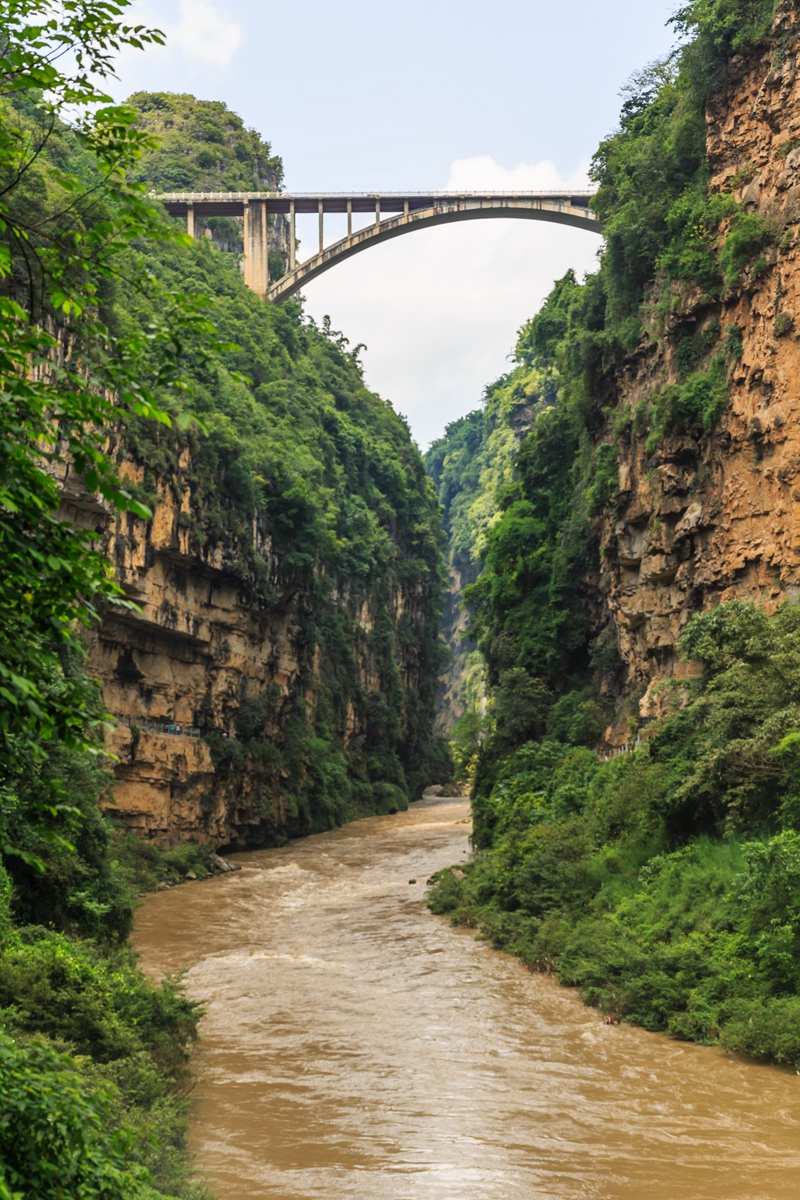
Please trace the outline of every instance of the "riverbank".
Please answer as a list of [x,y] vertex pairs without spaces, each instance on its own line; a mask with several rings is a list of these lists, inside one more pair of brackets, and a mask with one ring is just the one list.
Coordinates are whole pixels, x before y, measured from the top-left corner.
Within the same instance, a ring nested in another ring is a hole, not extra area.
[[138,915],[134,942],[149,974],[186,970],[187,995],[205,1005],[193,1106],[192,1147],[219,1200],[314,1200],[327,1194],[358,1200],[437,1200],[470,1192],[488,1200],[787,1200],[795,1191],[800,1103],[796,1080],[781,1072],[740,1062],[710,1048],[677,1043],[630,1026],[612,1027],[551,977],[533,975],[508,956],[427,913],[425,880],[448,864],[469,859],[469,803],[460,799],[427,799],[396,815],[367,819],[275,849],[235,855],[239,873],[148,897]]
[[481,930],[497,946],[520,956],[527,965],[549,962],[565,983],[579,986],[585,999],[608,1013],[681,1038],[720,1045],[763,1061],[800,1068],[800,838],[798,829],[796,700],[800,671],[796,650],[800,609],[785,603],[772,614],[735,600],[692,619],[681,638],[681,651],[694,665],[694,677],[662,691],[663,716],[651,724],[642,747],[603,763],[590,748],[547,736],[509,747],[500,725],[480,748],[474,793],[476,862],[464,873],[443,872],[430,899],[434,911]]

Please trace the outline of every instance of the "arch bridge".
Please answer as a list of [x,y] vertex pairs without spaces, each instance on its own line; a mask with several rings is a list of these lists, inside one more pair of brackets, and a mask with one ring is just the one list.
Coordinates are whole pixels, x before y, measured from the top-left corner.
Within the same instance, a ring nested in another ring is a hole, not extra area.
[[[539,220],[585,229],[602,235],[602,223],[590,207],[591,192],[467,192],[393,193],[316,193],[290,194],[274,192],[210,192],[154,194],[172,216],[186,216],[188,233],[194,237],[197,216],[234,216],[244,218],[244,278],[248,288],[272,302],[281,302],[300,288],[341,261],[376,244],[411,231],[447,223],[476,219],[509,218]],[[289,217],[289,269],[278,281],[270,282],[268,256],[269,214],[283,214]],[[320,244],[317,253],[298,265],[296,258],[296,218],[298,214],[317,214]],[[324,246],[324,217],[326,213],[347,214],[347,236],[330,245]],[[364,227],[353,231],[353,215],[369,214],[371,221]]]

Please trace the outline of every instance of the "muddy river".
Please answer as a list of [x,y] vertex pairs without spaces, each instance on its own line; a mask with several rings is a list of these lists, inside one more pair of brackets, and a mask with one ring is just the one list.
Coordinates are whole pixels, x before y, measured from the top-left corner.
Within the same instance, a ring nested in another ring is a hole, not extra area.
[[800,1079],[788,1072],[737,1061],[712,1048],[683,1044],[635,1028],[608,1026],[573,993],[428,913],[423,903],[427,878],[439,867],[467,858],[468,804],[460,800],[433,800],[414,805],[408,813],[365,820],[282,848],[236,855],[242,871],[150,896],[138,914],[136,941],[148,972],[188,970],[188,992],[206,1003],[192,1138],[198,1165],[221,1200],[464,1200],[796,1200],[800,1193]]

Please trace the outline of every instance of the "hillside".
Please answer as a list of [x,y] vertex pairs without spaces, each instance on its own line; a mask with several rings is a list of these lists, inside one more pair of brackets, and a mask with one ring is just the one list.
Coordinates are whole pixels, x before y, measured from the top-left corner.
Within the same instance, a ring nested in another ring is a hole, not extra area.
[[[131,177],[156,192],[209,191],[247,191],[280,190],[283,182],[283,163],[257,131],[246,128],[240,117],[220,101],[200,100],[189,94],[137,92],[128,98],[127,103],[137,113],[137,127],[153,139],[153,144],[144,148]],[[218,248],[227,253],[242,254],[242,221],[228,217],[206,217],[198,215],[196,235],[209,237]],[[272,214],[269,218],[269,276],[275,280],[284,273],[288,259],[288,223],[282,214]]]
[[[436,624],[441,592],[438,514],[416,449],[401,418],[363,385],[360,368],[344,339],[305,320],[296,303],[272,309],[250,294],[241,281],[237,255],[202,237],[189,246],[149,251],[149,265],[165,287],[211,297],[215,328],[233,344],[222,360],[235,376],[192,369],[193,407],[206,432],[168,432],[138,421],[121,430],[115,454],[121,474],[153,512],[153,519],[119,518],[107,529],[108,551],[127,594],[140,608],[135,614],[109,610],[91,639],[90,668],[102,681],[104,701],[122,723],[114,737],[116,811],[128,826],[167,843],[190,838],[229,844],[254,844],[329,826],[358,813],[404,807],[425,783],[437,660]],[[139,168],[156,187],[185,146],[184,187],[211,187],[214,178],[193,130],[228,129],[230,142],[247,150],[249,171],[276,161],[223,105],[141,94],[131,98],[145,127],[160,130],[167,111],[176,120],[163,149],[144,155]],[[223,160],[216,187],[226,186],[241,164],[234,154],[234,167]],[[119,294],[110,309],[115,323],[130,319]],[[168,732],[170,725],[201,734],[192,738]]]
[[497,513],[486,534],[478,580],[465,591],[488,685],[487,716],[461,732],[472,772],[477,860],[465,879],[445,873],[432,902],[540,967],[552,967],[613,1016],[786,1063],[800,1060],[798,905],[800,874],[797,759],[800,671],[796,650],[798,574],[793,518],[797,408],[796,274],[798,217],[794,160],[800,98],[795,70],[800,43],[796,5],[697,3],[681,9],[675,24],[689,38],[672,58],[647,68],[627,86],[619,129],[599,147],[592,168],[607,240],[599,271],[580,283],[567,274],[518,338],[518,373],[537,368],[554,382],[514,460],[514,480],[493,493]]
[[499,510],[498,491],[513,480],[513,461],[520,439],[529,431],[540,399],[539,375],[515,371],[486,389],[483,407],[448,425],[444,435],[432,444],[425,456],[426,469],[434,483],[443,512],[443,526],[447,542],[449,584],[445,597],[442,631],[450,655],[441,672],[436,704],[436,729],[444,736],[450,736],[467,711],[477,712],[482,706],[483,678],[481,659],[467,633],[467,615],[464,603],[464,589],[477,580],[488,529]]

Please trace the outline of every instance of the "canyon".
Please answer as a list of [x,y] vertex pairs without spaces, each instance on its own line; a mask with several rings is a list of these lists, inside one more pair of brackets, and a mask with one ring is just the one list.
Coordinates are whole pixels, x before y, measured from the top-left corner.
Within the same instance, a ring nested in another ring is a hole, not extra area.
[[[626,672],[624,690],[644,723],[661,712],[660,686],[665,679],[696,675],[695,665],[681,660],[676,644],[692,615],[737,595],[771,608],[800,594],[800,360],[795,315],[800,301],[800,88],[797,15],[786,5],[777,14],[770,48],[738,54],[707,110],[707,150],[713,194],[733,194],[744,209],[764,218],[773,234],[763,253],[721,297],[712,298],[697,285],[674,289],[669,313],[645,308],[646,335],[605,386],[609,412],[634,411],[679,379],[681,347],[691,340],[736,330],[742,349],[728,369],[729,403],[717,428],[707,438],[667,432],[654,447],[633,419],[619,430],[610,417],[595,442],[613,441],[618,457],[618,496],[599,521],[600,569],[585,585],[596,631],[610,622]],[[278,839],[292,828],[278,769],[267,784],[240,770],[226,780],[202,731],[235,742],[237,711],[244,695],[270,695],[269,738],[280,739],[292,693],[299,688],[313,711],[317,699],[313,684],[302,681],[317,654],[304,643],[302,590],[279,584],[266,604],[237,572],[235,546],[200,547],[192,533],[191,466],[187,448],[172,478],[159,479],[153,520],[105,530],[108,547],[126,596],[137,608],[107,612],[90,640],[90,671],[102,682],[105,704],[119,721],[109,745],[116,758],[114,804],[127,827],[166,844],[191,838],[239,847]],[[476,567],[463,557],[452,565],[444,628],[456,658],[440,683],[438,731],[448,733],[465,708],[460,692],[466,667],[465,616],[458,597],[464,582],[474,582]],[[349,619],[367,642],[381,604],[368,590],[345,600]],[[266,520],[252,516],[252,543],[270,573],[278,568]],[[514,448],[532,425],[537,404],[524,396],[508,421]],[[388,604],[398,620],[410,612],[425,623],[413,592],[395,581]],[[357,654],[360,689],[366,694],[380,691],[374,656],[364,648]],[[343,703],[342,747],[365,733],[352,698]],[[621,706],[604,739],[612,748],[628,741],[630,704]],[[142,485],[146,467],[133,459],[122,464],[122,474]],[[413,651],[399,666],[408,688],[414,688]],[[285,252],[285,229],[275,229],[274,252]],[[228,227],[207,233],[227,250]]]

